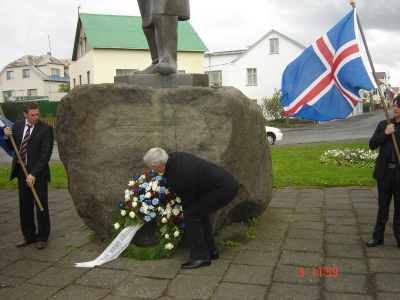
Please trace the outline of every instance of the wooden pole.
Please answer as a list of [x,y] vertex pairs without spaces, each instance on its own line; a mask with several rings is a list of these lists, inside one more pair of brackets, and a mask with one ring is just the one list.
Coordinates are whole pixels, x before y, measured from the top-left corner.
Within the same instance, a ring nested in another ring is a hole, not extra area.
[[[379,88],[379,84],[377,79],[375,75],[375,70],[369,50],[366,41],[363,31],[362,27],[358,14],[356,13],[358,27],[359,27],[362,38],[367,54],[370,65],[372,70],[376,85],[377,85],[380,97],[380,100],[384,110],[388,126],[392,124],[389,116],[385,101],[384,100],[384,96],[382,93],[381,89]],[[396,154],[398,162],[400,163],[400,156],[398,146],[396,140],[395,134],[391,132],[391,135]],[[355,9],[355,0],[350,0],[350,4],[352,5],[353,9]]]
[[[10,138],[14,149],[14,153],[17,155],[18,159],[26,177],[29,175],[27,171],[23,161],[21,157],[12,134],[8,137]],[[36,202],[38,206],[41,211],[44,211],[43,207],[39,199],[35,189],[33,185],[30,187],[33,194]],[[2,118],[5,125],[6,126],[8,126],[7,121],[5,117],[1,105],[0,108],[0,113]]]

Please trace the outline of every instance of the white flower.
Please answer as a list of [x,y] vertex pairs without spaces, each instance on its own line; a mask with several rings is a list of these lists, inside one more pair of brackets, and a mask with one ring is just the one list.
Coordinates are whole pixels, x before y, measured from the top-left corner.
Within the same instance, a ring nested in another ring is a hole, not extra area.
[[130,195],[129,194],[125,194],[125,200],[129,200],[130,199]]
[[180,210],[179,212],[179,209],[175,208],[172,210],[172,212],[175,216],[179,214]]
[[165,234],[165,238],[168,239],[169,239],[169,234]]
[[133,186],[135,183],[135,181],[129,181],[128,185],[131,186]]
[[130,193],[129,189],[126,189],[125,192],[125,194],[130,194]]
[[119,223],[115,223],[114,226],[114,228],[118,230],[120,228],[120,224]]
[[181,203],[181,199],[178,197],[177,196],[175,200],[177,203]]
[[174,233],[174,237],[178,237],[180,234],[180,232],[179,231],[175,231]]
[[122,216],[126,216],[126,211],[125,210],[121,210],[121,214]]
[[170,250],[175,247],[172,245],[174,244],[169,243],[165,245],[165,249]]
[[135,217],[135,214],[132,210],[129,214],[130,217],[133,218]]
[[160,190],[160,186],[157,186],[155,190],[155,192],[159,192]]
[[133,197],[133,201],[135,202],[139,200],[138,199],[137,197]]
[[148,191],[145,195],[146,198],[149,199],[151,198],[151,193],[149,192]]
[[133,202],[132,205],[132,207],[135,207],[133,208],[137,207],[137,202]]
[[167,217],[166,219],[165,217],[161,219],[162,224],[163,223],[166,223],[167,221]]

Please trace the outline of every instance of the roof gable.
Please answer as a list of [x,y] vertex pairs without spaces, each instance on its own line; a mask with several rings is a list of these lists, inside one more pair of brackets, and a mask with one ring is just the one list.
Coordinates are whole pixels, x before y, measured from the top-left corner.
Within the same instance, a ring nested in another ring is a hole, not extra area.
[[[92,48],[136,49],[149,49],[145,36],[142,29],[142,18],[137,16],[102,15],[96,14],[79,14],[74,47],[73,60],[76,60],[76,50],[78,45],[80,28],[83,27],[89,44]],[[178,23],[178,51],[195,51],[204,52],[208,50],[206,46],[188,21]]]
[[273,29],[265,35],[250,47],[233,61],[232,63],[234,63],[249,52],[250,51],[265,39],[269,37],[271,34],[275,34],[285,39],[291,43],[297,46],[303,50],[307,49],[306,48],[305,46],[282,34]]
[[48,54],[48,55],[37,56],[31,55],[26,55],[6,65],[6,67],[13,67],[34,66],[42,66],[46,65],[50,63],[52,64],[56,64],[65,65],[65,63],[64,62],[57,59]]

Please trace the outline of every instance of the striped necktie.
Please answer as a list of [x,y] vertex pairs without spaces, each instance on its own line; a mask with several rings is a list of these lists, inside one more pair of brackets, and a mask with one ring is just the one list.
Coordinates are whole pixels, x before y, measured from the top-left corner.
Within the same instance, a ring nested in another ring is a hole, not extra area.
[[30,133],[32,126],[27,124],[28,127],[25,133],[20,149],[20,153],[22,160],[25,166],[27,163],[27,146],[30,135]]

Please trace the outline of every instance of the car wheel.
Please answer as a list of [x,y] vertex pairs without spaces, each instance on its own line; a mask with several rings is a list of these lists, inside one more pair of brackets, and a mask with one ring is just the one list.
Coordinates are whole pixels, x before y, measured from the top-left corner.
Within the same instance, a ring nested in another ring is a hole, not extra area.
[[269,142],[270,145],[274,145],[275,139],[273,135],[271,134],[267,134],[267,138]]

